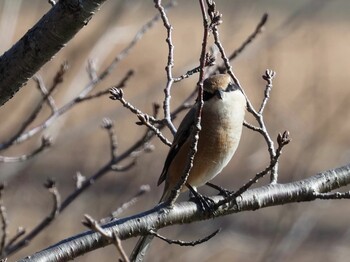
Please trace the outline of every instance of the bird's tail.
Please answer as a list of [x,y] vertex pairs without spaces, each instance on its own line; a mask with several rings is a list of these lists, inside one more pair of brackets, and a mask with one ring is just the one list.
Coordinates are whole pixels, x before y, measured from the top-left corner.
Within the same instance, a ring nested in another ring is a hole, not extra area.
[[[148,235],[140,237],[130,256],[130,261],[133,262],[139,262],[143,261],[150,246],[152,239],[153,241],[154,236],[152,235]],[[170,190],[166,190],[166,187],[161,198],[159,202],[159,204],[170,197]]]
[[152,239],[153,241],[154,236],[152,235],[145,235],[147,236],[142,236],[138,241],[130,256],[130,261],[133,262],[138,262],[143,261],[148,249],[149,249]]

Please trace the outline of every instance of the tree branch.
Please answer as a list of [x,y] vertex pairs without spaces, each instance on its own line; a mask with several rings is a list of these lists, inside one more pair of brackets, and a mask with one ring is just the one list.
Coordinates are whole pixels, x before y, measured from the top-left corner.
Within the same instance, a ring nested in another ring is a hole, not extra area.
[[15,45],[0,57],[0,106],[7,102],[27,81],[31,77],[48,61],[81,29],[86,25],[105,0],[66,0],[60,1],[31,28]]
[[152,230],[151,229],[150,234],[168,243],[169,244],[175,244],[181,246],[194,246],[199,245],[203,243],[208,241],[215,236],[222,230],[220,228],[209,235],[203,238],[193,241],[188,242],[180,240],[175,240],[169,239],[163,236]]
[[[324,193],[350,184],[350,162],[348,165],[320,173],[314,176],[298,181],[285,184],[271,184],[261,187],[245,191],[241,196],[224,206],[220,207],[214,215],[216,217],[223,216],[244,211],[251,211],[271,206],[275,206],[290,203],[312,201],[319,198],[315,192]],[[143,213],[133,216],[117,220],[103,226],[105,232],[118,232],[118,237],[122,240],[149,233],[149,228],[156,230],[171,225],[189,223],[208,219],[208,216],[193,202],[182,202],[174,205],[172,209],[164,209],[164,205],[159,205],[152,209]],[[71,237],[60,242],[35,254],[21,260],[22,262],[35,261],[66,261],[74,258],[96,249],[110,244],[107,240],[100,235],[91,231],[87,231],[78,235]],[[216,202],[223,200],[222,195],[211,198]]]

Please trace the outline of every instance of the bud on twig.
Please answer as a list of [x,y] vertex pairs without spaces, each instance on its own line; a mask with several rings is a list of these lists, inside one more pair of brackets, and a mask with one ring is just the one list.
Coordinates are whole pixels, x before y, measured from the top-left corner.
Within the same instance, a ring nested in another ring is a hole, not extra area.
[[279,133],[277,137],[277,142],[280,147],[289,144],[291,140],[290,136],[289,131],[284,131],[283,134]]

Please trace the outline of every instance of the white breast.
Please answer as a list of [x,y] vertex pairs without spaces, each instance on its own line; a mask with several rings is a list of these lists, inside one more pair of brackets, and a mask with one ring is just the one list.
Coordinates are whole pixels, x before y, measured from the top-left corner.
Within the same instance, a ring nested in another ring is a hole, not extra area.
[[191,180],[191,185],[196,186],[201,186],[216,176],[229,163],[237,148],[241,135],[246,105],[246,101],[244,95],[239,90],[225,93],[223,99],[221,99],[214,97],[204,104],[202,118],[202,129],[200,133],[199,148],[195,160],[200,167],[198,168],[204,173],[192,181]]

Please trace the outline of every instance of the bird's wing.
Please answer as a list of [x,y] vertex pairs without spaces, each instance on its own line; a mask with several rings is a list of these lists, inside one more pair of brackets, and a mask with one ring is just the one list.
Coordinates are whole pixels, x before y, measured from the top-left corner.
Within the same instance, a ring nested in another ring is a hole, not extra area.
[[161,174],[158,181],[158,187],[166,178],[166,176],[169,168],[173,160],[182,146],[185,142],[190,136],[193,126],[195,119],[196,112],[196,108],[194,106],[186,115],[182,121],[175,135],[174,140],[168,154]]

